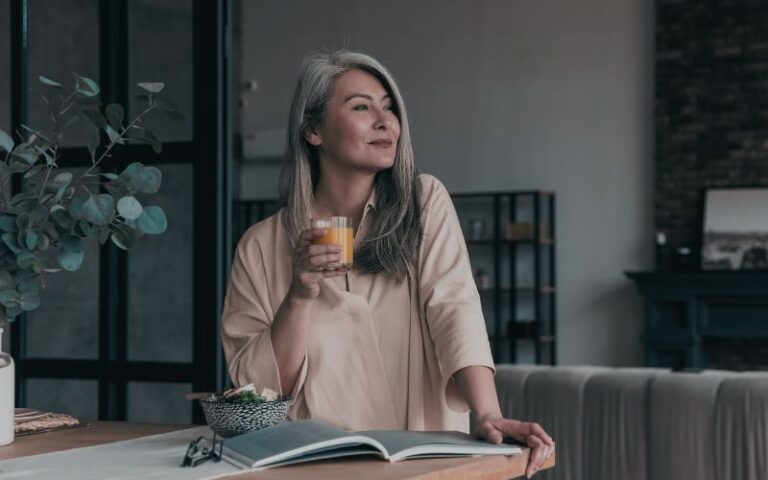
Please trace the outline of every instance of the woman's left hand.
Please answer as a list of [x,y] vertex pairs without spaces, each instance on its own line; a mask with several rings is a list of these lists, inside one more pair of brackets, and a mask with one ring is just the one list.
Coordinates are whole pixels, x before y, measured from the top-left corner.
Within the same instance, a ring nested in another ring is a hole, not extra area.
[[539,424],[530,422],[524,422],[505,418],[497,414],[478,415],[473,435],[487,440],[492,443],[500,444],[504,436],[508,436],[530,447],[531,451],[525,475],[529,478],[539,470],[544,462],[555,450],[555,443]]

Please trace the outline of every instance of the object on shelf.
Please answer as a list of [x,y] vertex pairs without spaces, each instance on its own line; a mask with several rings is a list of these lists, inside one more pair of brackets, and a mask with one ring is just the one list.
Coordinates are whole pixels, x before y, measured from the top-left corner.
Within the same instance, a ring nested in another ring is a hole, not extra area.
[[683,246],[676,249],[672,258],[671,267],[676,270],[686,271],[693,270],[697,267],[691,254],[691,248]]
[[478,240],[482,239],[486,237],[487,224],[485,220],[479,219],[470,219],[468,222],[468,238],[472,240]]
[[489,289],[491,286],[490,278],[487,272],[482,268],[478,268],[475,274],[475,279],[478,289]]
[[666,233],[662,230],[658,230],[656,234],[655,252],[656,268],[662,270],[669,268],[670,264],[670,249],[667,240]]
[[[506,240],[534,240],[534,225],[531,223],[508,223],[506,231]],[[539,238],[543,241],[550,240],[548,233],[548,225],[545,223],[541,223],[539,229]]]

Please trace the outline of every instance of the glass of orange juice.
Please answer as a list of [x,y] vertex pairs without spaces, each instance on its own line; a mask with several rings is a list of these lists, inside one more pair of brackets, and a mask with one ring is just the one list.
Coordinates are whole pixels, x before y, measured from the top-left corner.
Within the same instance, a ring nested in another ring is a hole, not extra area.
[[353,265],[353,230],[351,218],[342,216],[332,216],[330,217],[319,217],[311,219],[311,227],[326,229],[325,233],[322,237],[316,238],[311,242],[314,244],[335,244],[341,246],[341,260],[337,262],[329,262],[318,269],[330,271],[337,270],[350,270]]

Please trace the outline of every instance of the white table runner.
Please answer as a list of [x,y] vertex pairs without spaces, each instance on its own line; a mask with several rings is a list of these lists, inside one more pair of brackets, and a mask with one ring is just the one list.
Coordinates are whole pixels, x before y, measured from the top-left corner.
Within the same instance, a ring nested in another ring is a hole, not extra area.
[[188,446],[190,442],[200,436],[204,436],[210,440],[213,434],[207,426],[189,429],[118,442],[0,461],[0,478],[4,480],[37,478],[44,479],[71,479],[75,480],[104,479],[169,478],[184,480],[208,479],[243,471],[228,463],[208,461],[196,467],[180,467]]

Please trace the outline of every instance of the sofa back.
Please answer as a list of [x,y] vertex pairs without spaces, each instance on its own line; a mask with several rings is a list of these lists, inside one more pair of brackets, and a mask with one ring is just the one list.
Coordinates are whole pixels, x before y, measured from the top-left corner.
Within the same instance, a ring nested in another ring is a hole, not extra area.
[[502,411],[506,417],[539,422],[555,439],[557,446],[557,466],[536,476],[542,479],[593,480],[683,480],[768,480],[768,373],[739,373],[720,371],[704,371],[697,373],[680,373],[648,368],[560,367],[497,365],[496,383]]

